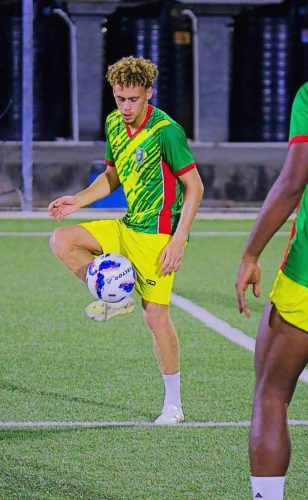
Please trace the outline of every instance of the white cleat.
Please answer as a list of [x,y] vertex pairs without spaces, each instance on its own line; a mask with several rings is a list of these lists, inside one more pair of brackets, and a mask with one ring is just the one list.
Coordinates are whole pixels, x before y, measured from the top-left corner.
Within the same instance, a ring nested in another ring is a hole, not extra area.
[[105,302],[102,300],[98,300],[91,303],[85,308],[85,312],[88,317],[97,321],[106,321],[114,317],[121,315],[125,315],[133,312],[135,308],[135,302],[133,298],[127,297],[119,302],[113,303]]
[[172,426],[177,425],[183,422],[184,420],[184,415],[182,409],[182,408],[177,407],[174,405],[165,405],[167,406],[163,408],[161,415],[155,420],[155,424],[157,425],[168,426]]

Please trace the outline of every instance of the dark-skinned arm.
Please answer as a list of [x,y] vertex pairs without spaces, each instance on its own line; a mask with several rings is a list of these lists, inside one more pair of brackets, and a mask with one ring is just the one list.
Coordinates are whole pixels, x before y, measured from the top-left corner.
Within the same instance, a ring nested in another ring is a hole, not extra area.
[[250,317],[250,312],[245,295],[247,289],[250,283],[253,288],[253,292],[256,297],[260,297],[260,287],[261,271],[258,260],[262,252],[273,236],[293,212],[299,202],[308,181],[308,142],[295,143],[290,146],[282,169],[279,176],[270,190],[263,204],[243,252],[236,280],[236,290],[238,306],[240,313],[244,312],[247,317]]

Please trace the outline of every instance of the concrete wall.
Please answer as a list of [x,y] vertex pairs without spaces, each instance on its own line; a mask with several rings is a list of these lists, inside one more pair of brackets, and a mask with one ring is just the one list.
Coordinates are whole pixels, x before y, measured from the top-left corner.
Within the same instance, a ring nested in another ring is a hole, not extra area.
[[[203,205],[215,207],[222,206],[245,205],[258,206],[265,196],[268,190],[276,178],[282,166],[287,150],[287,143],[277,143],[264,145],[255,143],[240,144],[220,143],[191,143],[191,148],[205,186]],[[33,186],[33,208],[45,208],[52,199],[65,194],[74,194],[88,185],[92,162],[103,160],[106,145],[102,142],[85,142],[77,144],[41,143],[34,143]],[[0,161],[0,209],[11,207],[17,208],[21,207],[19,189],[21,185],[20,163],[21,155],[20,144],[5,144],[0,147],[2,161]],[[8,195],[2,194],[9,191]]]

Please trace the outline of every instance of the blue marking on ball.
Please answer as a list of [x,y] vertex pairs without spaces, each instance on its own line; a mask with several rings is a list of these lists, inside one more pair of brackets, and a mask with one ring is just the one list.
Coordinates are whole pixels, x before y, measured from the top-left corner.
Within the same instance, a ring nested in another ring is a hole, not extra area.
[[121,283],[119,287],[119,288],[124,290],[126,293],[130,293],[133,289],[135,284],[134,282],[124,282],[126,283]]

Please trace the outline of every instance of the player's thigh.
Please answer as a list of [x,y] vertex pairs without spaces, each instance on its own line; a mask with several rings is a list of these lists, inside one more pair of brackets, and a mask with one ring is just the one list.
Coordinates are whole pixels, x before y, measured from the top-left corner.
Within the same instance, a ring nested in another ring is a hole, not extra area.
[[264,393],[284,395],[287,403],[291,399],[296,383],[300,374],[305,367],[308,360],[308,334],[289,324],[280,316],[273,304],[269,302],[266,306],[264,312],[259,328],[257,336],[255,354],[256,380],[257,388]]
[[159,260],[163,250],[170,241],[171,236],[164,234],[154,234],[138,233],[127,228],[124,228],[124,235],[121,242],[125,242],[125,247],[123,250],[128,258],[131,260],[135,268],[137,276],[136,290],[143,300],[153,303],[167,305],[170,303],[170,298],[175,274],[171,273],[167,275],[162,275],[161,270],[161,265]]
[[71,226],[65,226],[55,229],[52,234],[50,238],[50,244],[52,249],[56,251],[67,250],[78,247],[89,251],[93,253],[99,253],[101,249],[99,242],[87,231],[79,225],[73,225]]
[[117,219],[104,219],[106,220],[101,220],[85,222],[78,224],[81,230],[88,234],[88,242],[92,237],[96,242],[96,248],[94,253],[121,253],[126,256],[121,250],[121,236],[119,227],[120,223]]

